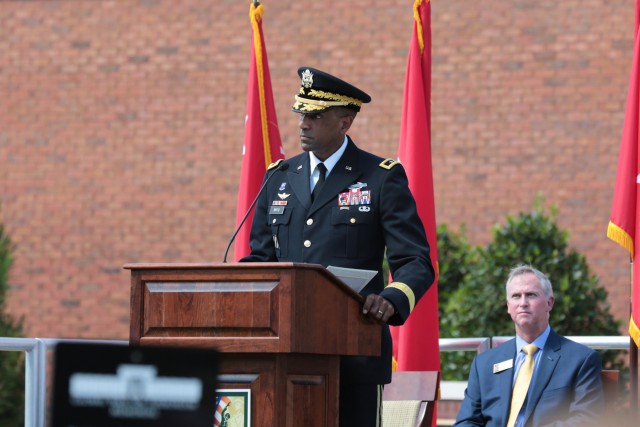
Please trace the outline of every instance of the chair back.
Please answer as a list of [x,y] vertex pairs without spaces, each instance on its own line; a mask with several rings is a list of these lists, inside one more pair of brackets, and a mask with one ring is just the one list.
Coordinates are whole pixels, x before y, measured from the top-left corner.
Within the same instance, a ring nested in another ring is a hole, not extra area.
[[435,403],[438,397],[439,381],[439,371],[405,371],[392,373],[392,382],[384,386],[383,397],[383,427],[431,427],[433,418]]

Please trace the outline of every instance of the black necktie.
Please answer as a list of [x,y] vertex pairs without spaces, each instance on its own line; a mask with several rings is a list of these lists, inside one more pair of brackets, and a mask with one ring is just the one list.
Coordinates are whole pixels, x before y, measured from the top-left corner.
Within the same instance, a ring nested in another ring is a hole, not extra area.
[[317,164],[317,168],[319,172],[319,178],[316,184],[315,185],[311,195],[312,201],[317,197],[321,190],[325,182],[326,174],[326,170],[327,172],[326,166],[322,163]]

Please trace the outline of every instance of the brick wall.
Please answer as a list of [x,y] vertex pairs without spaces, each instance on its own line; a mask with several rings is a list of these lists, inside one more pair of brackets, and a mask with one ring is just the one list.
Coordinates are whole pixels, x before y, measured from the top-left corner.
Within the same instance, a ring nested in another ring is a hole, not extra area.
[[[131,262],[220,261],[233,228],[242,144],[250,43],[249,0],[124,0],[0,1],[0,218],[15,244],[8,308],[14,316],[24,316],[27,336],[102,338],[127,338],[129,320],[129,275],[121,266]],[[571,245],[583,254],[608,289],[615,314],[626,323],[628,316],[628,256],[606,236],[632,54],[633,0],[514,0],[488,3],[465,0],[435,0],[432,5],[433,53],[433,150],[437,221],[456,228],[465,223],[471,243],[487,243],[492,225],[503,222],[506,215],[529,210],[540,191],[546,205],[558,205],[560,225],[571,232]],[[296,70],[299,65],[314,66],[339,75],[370,93],[373,100],[356,120],[351,135],[361,147],[387,157],[396,156],[405,68],[413,20],[410,0],[265,2],[264,28],[280,128],[287,156],[297,154],[296,117],[289,109],[298,86]]]

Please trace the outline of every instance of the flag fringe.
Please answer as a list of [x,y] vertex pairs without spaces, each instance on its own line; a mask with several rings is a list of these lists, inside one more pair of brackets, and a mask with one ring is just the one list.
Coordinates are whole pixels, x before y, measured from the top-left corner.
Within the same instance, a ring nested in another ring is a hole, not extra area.
[[256,66],[261,117],[261,121],[265,167],[266,168],[272,163],[268,127],[268,123],[265,92],[264,81],[264,74],[262,52],[262,42],[260,28],[260,23],[262,20],[264,9],[261,4],[256,5],[252,2],[250,9],[250,18],[253,31],[254,41],[254,47]]
[[631,338],[635,343],[637,347],[640,347],[640,329],[636,323],[634,321],[633,316],[631,316],[630,324],[629,329],[629,334]]
[[[419,8],[423,2],[423,0],[414,0],[413,12],[414,18],[417,30],[417,37],[420,53],[422,56],[424,49],[424,40],[422,23],[421,21]],[[431,0],[425,0],[428,2]]]
[[622,228],[611,221],[610,221],[608,225],[607,232],[607,237],[620,245],[628,251],[633,259],[634,253],[634,245],[633,238]]

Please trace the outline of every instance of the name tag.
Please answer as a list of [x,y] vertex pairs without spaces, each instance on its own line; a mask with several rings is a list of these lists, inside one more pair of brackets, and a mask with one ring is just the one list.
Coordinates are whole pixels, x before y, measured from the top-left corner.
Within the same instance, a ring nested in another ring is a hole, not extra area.
[[493,374],[498,373],[511,368],[513,367],[514,360],[513,359],[509,359],[502,362],[497,363],[493,365]]
[[283,206],[270,206],[269,209],[269,214],[280,215],[282,215],[284,212],[285,207]]

